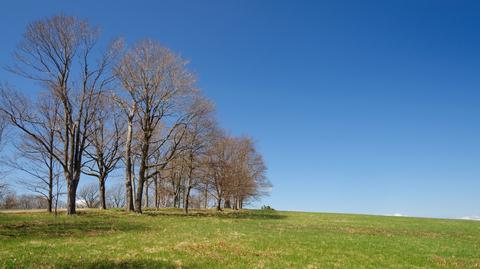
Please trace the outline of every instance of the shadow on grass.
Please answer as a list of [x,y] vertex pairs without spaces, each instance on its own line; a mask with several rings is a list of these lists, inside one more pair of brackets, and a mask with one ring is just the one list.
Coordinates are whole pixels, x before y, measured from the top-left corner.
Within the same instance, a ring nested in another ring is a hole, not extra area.
[[[54,218],[44,214],[35,215],[30,219],[23,218],[26,215],[7,215],[11,218],[8,223],[0,224],[0,241],[3,239],[28,238],[76,237],[90,237],[114,234],[120,232],[143,231],[149,228],[146,223],[141,221],[137,222],[134,220],[141,216],[123,212],[111,211],[79,211],[77,216],[62,216]],[[181,209],[164,209],[160,210],[150,209],[146,209],[143,215],[149,217],[198,218],[250,219],[253,220],[268,220],[283,219],[287,217],[274,211],[248,210],[235,211],[229,210],[219,212],[212,210],[193,210],[186,216]]]
[[4,224],[0,225],[0,239],[5,238],[32,237],[41,237],[45,238],[54,237],[81,237],[98,236],[104,234],[109,234],[119,232],[126,232],[140,230],[144,230],[145,226],[139,223],[127,222],[129,223],[119,222],[116,220],[89,219],[77,218],[76,219],[70,220],[61,219],[53,221],[49,220]]
[[271,212],[257,210],[239,211],[219,211],[221,212],[213,211],[195,211],[188,214],[184,214],[182,210],[172,210],[168,211],[160,210],[159,211],[153,210],[147,210],[142,214],[149,216],[159,216],[182,217],[212,217],[232,219],[266,219],[264,220],[273,219],[283,219],[287,217],[276,212],[275,211]]
[[86,261],[75,263],[68,263],[61,267],[68,268],[90,268],[94,269],[121,268],[159,268],[164,269],[183,268],[188,269],[186,268],[190,268],[183,265],[171,263],[166,261],[162,261],[148,260],[138,259],[140,260],[115,261],[104,260],[98,261]]

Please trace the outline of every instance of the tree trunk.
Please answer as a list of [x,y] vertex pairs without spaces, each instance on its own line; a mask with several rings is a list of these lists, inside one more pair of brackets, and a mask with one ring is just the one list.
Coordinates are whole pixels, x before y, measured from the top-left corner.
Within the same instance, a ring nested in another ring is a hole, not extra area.
[[101,176],[99,179],[99,185],[100,197],[101,209],[106,209],[106,199],[105,180],[105,176]]
[[54,155],[53,157],[54,143],[55,135],[54,131],[50,131],[49,136],[49,149],[53,152],[49,152],[48,159],[49,157],[49,182],[48,203],[48,212],[51,213],[52,211],[53,194],[54,178]]
[[[141,177],[143,178],[139,178],[137,185],[136,195],[135,200],[135,212],[140,213],[142,213],[142,204],[143,194],[144,180],[142,175]],[[142,170],[141,168],[140,170]]]
[[135,200],[135,212],[140,213],[142,213],[142,208],[143,191],[146,178],[147,166],[147,161],[149,149],[149,139],[144,137],[144,141],[142,146],[141,157],[141,164],[140,162],[138,181],[137,190]]
[[52,213],[53,206],[52,205],[52,199],[48,198],[50,199],[47,199],[47,211],[50,213]]
[[204,193],[204,208],[207,209],[208,207],[208,189],[206,185]]
[[231,206],[230,199],[226,199],[224,205],[225,208],[231,208]]
[[181,199],[184,197],[184,193],[182,193],[181,189],[179,192],[178,204],[178,208],[182,208],[183,206],[184,199]]
[[125,205],[127,211],[134,211],[134,201],[133,197],[132,178],[132,169],[131,148],[133,128],[133,112],[128,117],[127,137],[126,141],[125,152],[125,157],[126,163],[125,172],[126,176],[125,178],[126,196]]
[[69,180],[67,184],[67,215],[72,215],[76,214],[76,194],[78,182],[75,181],[77,180]]
[[223,199],[219,198],[217,200],[217,206],[216,207],[217,211],[221,211],[222,210],[221,206],[221,202],[222,200]]
[[159,197],[158,182],[158,176],[159,175],[155,176],[154,182],[155,196],[154,195],[155,208],[159,209],[159,199],[158,195]]
[[233,208],[234,210],[238,210],[238,198],[234,198],[233,204]]
[[189,185],[185,191],[184,196],[184,213],[187,214],[188,214],[189,204],[189,198],[191,189],[191,185],[190,187]]
[[145,208],[148,208],[149,206],[149,184],[148,180],[146,180],[145,189]]
[[58,195],[59,197],[58,193],[58,191],[56,197],[55,202],[55,206],[54,213],[56,217],[57,215],[58,209],[57,211],[58,207]]
[[174,195],[174,199],[173,206],[174,208],[178,208],[180,203],[179,202],[179,192],[177,188],[175,186]]
[[47,201],[48,205],[47,211],[50,213],[52,213],[52,209],[53,193],[53,166],[52,168],[53,163],[53,159],[54,158],[50,157],[49,177],[49,184],[48,197]]
[[59,176],[57,175],[55,178],[56,185],[55,202],[55,207],[54,211],[55,213],[55,217],[57,216],[58,202],[60,194],[59,180]]

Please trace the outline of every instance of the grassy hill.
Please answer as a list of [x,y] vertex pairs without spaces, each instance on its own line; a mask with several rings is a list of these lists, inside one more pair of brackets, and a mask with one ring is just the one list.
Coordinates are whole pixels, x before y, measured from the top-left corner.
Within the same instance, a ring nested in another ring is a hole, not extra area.
[[33,267],[102,268],[120,267],[129,268],[343,268],[480,268],[480,222],[469,221],[313,213],[246,211],[239,213],[227,212],[218,214],[213,211],[198,211],[190,216],[184,216],[177,210],[148,211],[145,215],[136,215],[113,210],[104,211],[80,211],[78,216],[71,217],[63,216],[54,217],[45,213],[0,213],[0,267],[15,268]]

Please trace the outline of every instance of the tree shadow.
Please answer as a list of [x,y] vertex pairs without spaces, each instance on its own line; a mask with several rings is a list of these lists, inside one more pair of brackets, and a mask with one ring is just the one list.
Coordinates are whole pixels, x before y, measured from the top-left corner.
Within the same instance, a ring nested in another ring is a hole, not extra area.
[[168,211],[160,210],[147,210],[142,213],[145,215],[155,217],[161,216],[178,217],[184,217],[215,218],[238,219],[263,219],[267,220],[272,219],[283,219],[288,217],[279,213],[274,211],[249,210],[235,211],[212,211],[208,210],[200,211],[194,211],[188,214],[186,214],[179,210],[172,210]]
[[190,268],[183,265],[170,262],[166,261],[155,260],[145,259],[137,259],[135,260],[118,261],[106,260],[89,261],[73,262],[68,262],[60,266],[63,268],[82,268],[97,269],[120,268],[149,268],[170,269],[179,268],[186,269]]
[[287,216],[274,212],[264,212],[260,213],[245,213],[227,214],[223,214],[225,215],[220,214],[219,217],[224,218],[243,219],[266,219],[264,220],[273,219],[283,219],[287,218]]
[[[0,224],[0,239],[36,237],[39,238],[64,237],[90,237],[99,236],[123,232],[138,231],[148,229],[145,223],[132,221],[130,219],[136,217],[130,213],[112,212],[104,212],[88,211],[86,212],[78,212],[78,216],[41,219],[26,221],[22,219],[17,222],[13,222]],[[184,214],[182,210],[176,209],[157,210],[153,209],[144,210],[144,216],[151,217],[199,218],[247,219],[256,220],[270,220],[283,219],[288,217],[275,211],[251,210],[239,210],[241,211],[227,210],[218,212],[213,210],[193,210],[188,215]]]
[[109,234],[119,232],[125,232],[145,229],[145,226],[139,223],[130,222],[126,223],[111,220],[107,221],[98,220],[92,221],[83,221],[82,218],[77,218],[73,221],[58,220],[58,221],[25,222],[5,224],[0,224],[0,238],[39,237],[79,237],[98,236],[104,234]]

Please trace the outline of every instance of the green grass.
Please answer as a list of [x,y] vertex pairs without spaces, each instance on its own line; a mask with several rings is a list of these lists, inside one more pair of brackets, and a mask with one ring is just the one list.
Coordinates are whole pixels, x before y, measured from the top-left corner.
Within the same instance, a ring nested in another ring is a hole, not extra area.
[[80,211],[79,216],[52,216],[45,213],[0,213],[0,268],[40,268],[44,267],[77,268],[109,268],[114,267],[143,268],[480,268],[480,222],[470,221],[355,215],[310,213],[246,211],[239,213],[228,212],[217,214],[212,211],[200,211],[190,216],[182,216],[180,211],[172,210],[150,211],[143,215],[131,214],[116,210],[100,211]]

